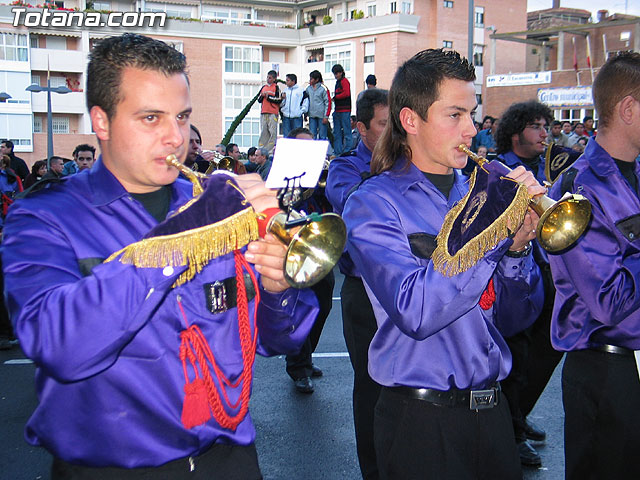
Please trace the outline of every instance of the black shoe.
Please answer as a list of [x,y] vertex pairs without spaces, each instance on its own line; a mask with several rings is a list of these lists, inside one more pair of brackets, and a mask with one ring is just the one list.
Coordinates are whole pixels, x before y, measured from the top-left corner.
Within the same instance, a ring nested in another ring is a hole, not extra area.
[[0,350],[9,350],[19,345],[19,341],[17,339],[1,338],[0,339]]
[[526,440],[517,444],[520,460],[522,465],[526,466],[539,467],[543,464],[540,456],[533,446],[529,443],[530,442]]
[[301,393],[305,393],[310,394],[314,392],[314,386],[312,381],[310,377],[303,377],[294,381],[294,384],[297,391]]
[[312,371],[311,376],[314,377],[322,377],[323,375],[323,371],[318,367],[314,365],[312,365]]
[[545,431],[541,429],[532,423],[527,420],[525,420],[524,432],[526,436],[527,440],[538,442],[542,442],[546,440],[546,435]]

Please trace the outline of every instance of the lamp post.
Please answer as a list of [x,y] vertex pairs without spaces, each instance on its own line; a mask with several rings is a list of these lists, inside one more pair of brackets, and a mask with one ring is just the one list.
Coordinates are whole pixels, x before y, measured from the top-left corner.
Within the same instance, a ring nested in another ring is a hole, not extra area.
[[47,79],[47,87],[42,87],[35,84],[29,86],[25,89],[30,92],[35,93],[46,91],[47,93],[47,158],[48,164],[53,154],[53,142],[52,121],[51,92],[63,94],[70,93],[72,90],[64,86],[55,87],[51,87],[50,83],[50,79]]
[[12,96],[6,92],[2,91],[4,92],[0,92],[0,103],[5,103],[8,99],[12,98]]

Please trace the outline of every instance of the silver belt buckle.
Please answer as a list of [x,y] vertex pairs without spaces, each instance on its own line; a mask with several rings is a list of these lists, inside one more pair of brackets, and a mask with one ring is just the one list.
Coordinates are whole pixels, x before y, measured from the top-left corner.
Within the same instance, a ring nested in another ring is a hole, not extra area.
[[481,390],[472,390],[470,393],[470,410],[476,410],[493,408],[497,403],[497,394],[496,389],[492,388],[493,389]]

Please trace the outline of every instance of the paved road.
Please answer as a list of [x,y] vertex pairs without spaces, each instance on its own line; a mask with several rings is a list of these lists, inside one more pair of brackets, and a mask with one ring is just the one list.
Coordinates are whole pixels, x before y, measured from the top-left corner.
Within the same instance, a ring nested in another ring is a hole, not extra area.
[[[316,382],[316,392],[312,395],[302,395],[295,392],[291,381],[285,372],[284,357],[257,358],[251,412],[258,431],[257,445],[261,467],[266,480],[358,480],[359,474],[355,450],[351,406],[352,373],[342,335],[339,300],[336,300],[319,344],[314,361],[326,374]],[[27,445],[23,438],[24,424],[37,403],[33,388],[34,367],[30,364],[20,363],[24,357],[18,349],[8,352],[0,352],[0,480],[48,480],[51,457],[44,450]],[[563,478],[562,424],[563,420],[558,369],[530,417],[536,423],[546,429],[548,437],[546,444],[540,448],[544,467],[540,469],[526,469],[523,476],[527,480],[558,480]],[[335,296],[339,295],[341,278],[337,278]]]

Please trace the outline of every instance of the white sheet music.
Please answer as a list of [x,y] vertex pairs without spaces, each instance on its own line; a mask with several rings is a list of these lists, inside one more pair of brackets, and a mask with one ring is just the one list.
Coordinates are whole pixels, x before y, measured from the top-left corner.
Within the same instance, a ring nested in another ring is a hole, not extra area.
[[266,182],[266,187],[272,189],[283,188],[287,186],[286,178],[291,178],[301,176],[296,185],[305,188],[311,188],[315,187],[322,171],[329,143],[327,140],[314,140],[281,138],[277,141],[272,166]]

